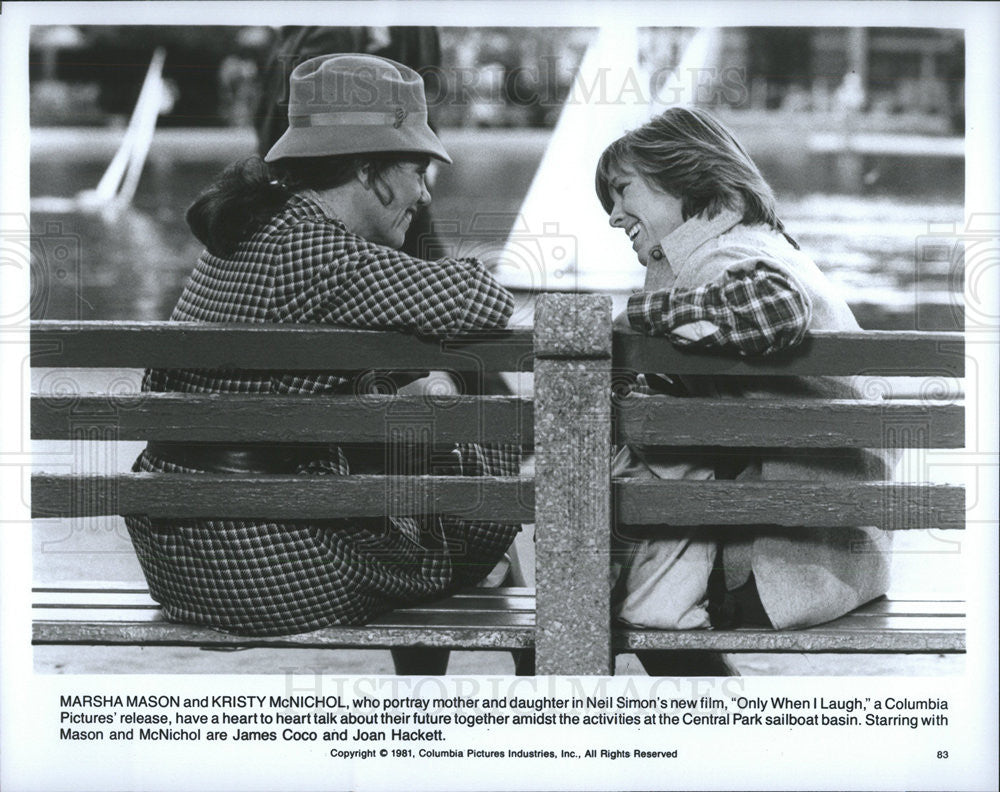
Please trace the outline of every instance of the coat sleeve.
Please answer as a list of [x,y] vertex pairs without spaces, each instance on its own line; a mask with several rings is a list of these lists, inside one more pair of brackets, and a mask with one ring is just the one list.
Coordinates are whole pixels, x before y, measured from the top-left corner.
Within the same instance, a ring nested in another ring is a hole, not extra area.
[[513,312],[513,298],[507,290],[500,286],[477,260],[444,258],[437,261],[419,260],[392,249],[372,244],[342,230],[318,223],[303,223],[292,229],[284,245],[275,286],[276,304],[289,321],[332,323],[375,329],[397,329],[433,333],[503,328]]
[[629,299],[627,311],[630,324],[635,329],[653,335],[668,335],[677,346],[695,346],[728,348],[742,355],[767,355],[801,342],[811,322],[811,301],[782,273],[760,261],[748,271],[727,271],[718,279],[696,289],[637,293]]

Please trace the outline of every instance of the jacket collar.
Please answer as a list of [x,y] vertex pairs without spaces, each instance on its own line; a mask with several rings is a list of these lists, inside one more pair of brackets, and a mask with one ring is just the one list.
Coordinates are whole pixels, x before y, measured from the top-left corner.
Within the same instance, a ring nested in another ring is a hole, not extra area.
[[675,277],[693,253],[702,245],[728,231],[741,222],[743,212],[725,208],[710,220],[701,215],[690,218],[680,226],[661,240],[660,246]]
[[347,229],[342,220],[332,214],[316,192],[311,189],[306,189],[292,195],[287,201],[285,211],[299,217],[307,217],[311,219],[329,221]]

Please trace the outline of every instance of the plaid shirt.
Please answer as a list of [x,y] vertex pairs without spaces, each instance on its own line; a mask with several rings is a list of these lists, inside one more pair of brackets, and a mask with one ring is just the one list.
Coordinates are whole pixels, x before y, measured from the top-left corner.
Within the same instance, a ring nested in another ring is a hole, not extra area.
[[752,271],[726,274],[723,278],[698,288],[641,292],[631,296],[627,305],[627,315],[632,328],[653,335],[668,335],[677,346],[730,348],[742,355],[766,355],[799,343],[807,331],[811,317],[810,303],[785,275],[763,263],[758,263]]
[[[484,522],[468,522],[449,515],[313,521],[165,520],[130,514],[125,521],[152,594],[170,620],[197,623],[244,634],[281,634],[363,622],[400,603],[442,595],[451,588],[475,583],[487,574],[503,554],[521,526]],[[354,235],[339,221],[327,215],[314,194],[294,195],[282,210],[225,259],[203,252],[171,318],[180,321],[280,323],[334,323],[362,328],[446,332],[504,327],[513,310],[513,299],[474,259],[417,260]],[[357,386],[349,374],[223,370],[149,370],[143,388],[153,391],[284,393],[350,393]],[[448,472],[468,476],[505,476],[519,473],[520,449],[515,445],[486,446],[470,443],[457,446],[449,458]],[[298,473],[349,475],[349,453],[331,445],[326,452],[299,465]],[[132,469],[144,472],[197,472],[144,451]]]

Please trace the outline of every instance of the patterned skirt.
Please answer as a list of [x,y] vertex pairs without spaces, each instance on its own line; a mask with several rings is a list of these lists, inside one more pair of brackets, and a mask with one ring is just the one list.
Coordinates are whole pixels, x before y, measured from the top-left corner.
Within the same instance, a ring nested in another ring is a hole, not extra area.
[[[505,553],[521,525],[467,521],[444,515],[412,517],[272,521],[208,519],[152,519],[143,515],[125,515],[126,524],[151,593],[171,621],[199,624],[238,634],[274,635],[308,631],[328,626],[362,624],[385,611],[402,604],[441,596],[458,587],[472,585],[485,577]],[[517,475],[521,451],[515,446],[482,446],[471,444],[461,448],[462,475]],[[199,473],[199,469],[176,464],[144,451],[133,466],[134,472]],[[334,446],[329,464],[304,464],[299,473],[319,474],[344,473],[343,456]]]

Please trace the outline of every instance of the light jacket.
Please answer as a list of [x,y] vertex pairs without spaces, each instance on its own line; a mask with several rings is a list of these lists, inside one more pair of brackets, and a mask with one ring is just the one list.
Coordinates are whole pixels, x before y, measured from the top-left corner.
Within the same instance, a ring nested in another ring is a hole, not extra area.
[[[737,588],[753,573],[761,600],[774,627],[783,629],[807,626],[831,620],[886,592],[889,581],[891,534],[879,528],[838,525],[825,528],[757,528],[744,539],[728,541],[723,547],[727,588]],[[670,290],[694,289],[762,263],[783,273],[811,304],[810,330],[854,331],[860,328],[844,299],[808,256],[794,247],[783,234],[763,225],[744,226],[738,213],[726,210],[710,220],[693,217],[660,242],[666,261],[659,262]],[[743,457],[737,481],[837,481],[878,480],[888,478],[896,458],[895,453],[868,449],[793,449]],[[860,399],[864,380],[839,377],[726,377],[688,376],[680,378],[692,396],[719,398],[770,399],[777,397],[832,399]],[[643,454],[651,468],[657,464],[656,452]],[[675,461],[677,455],[663,454],[663,461]]]

